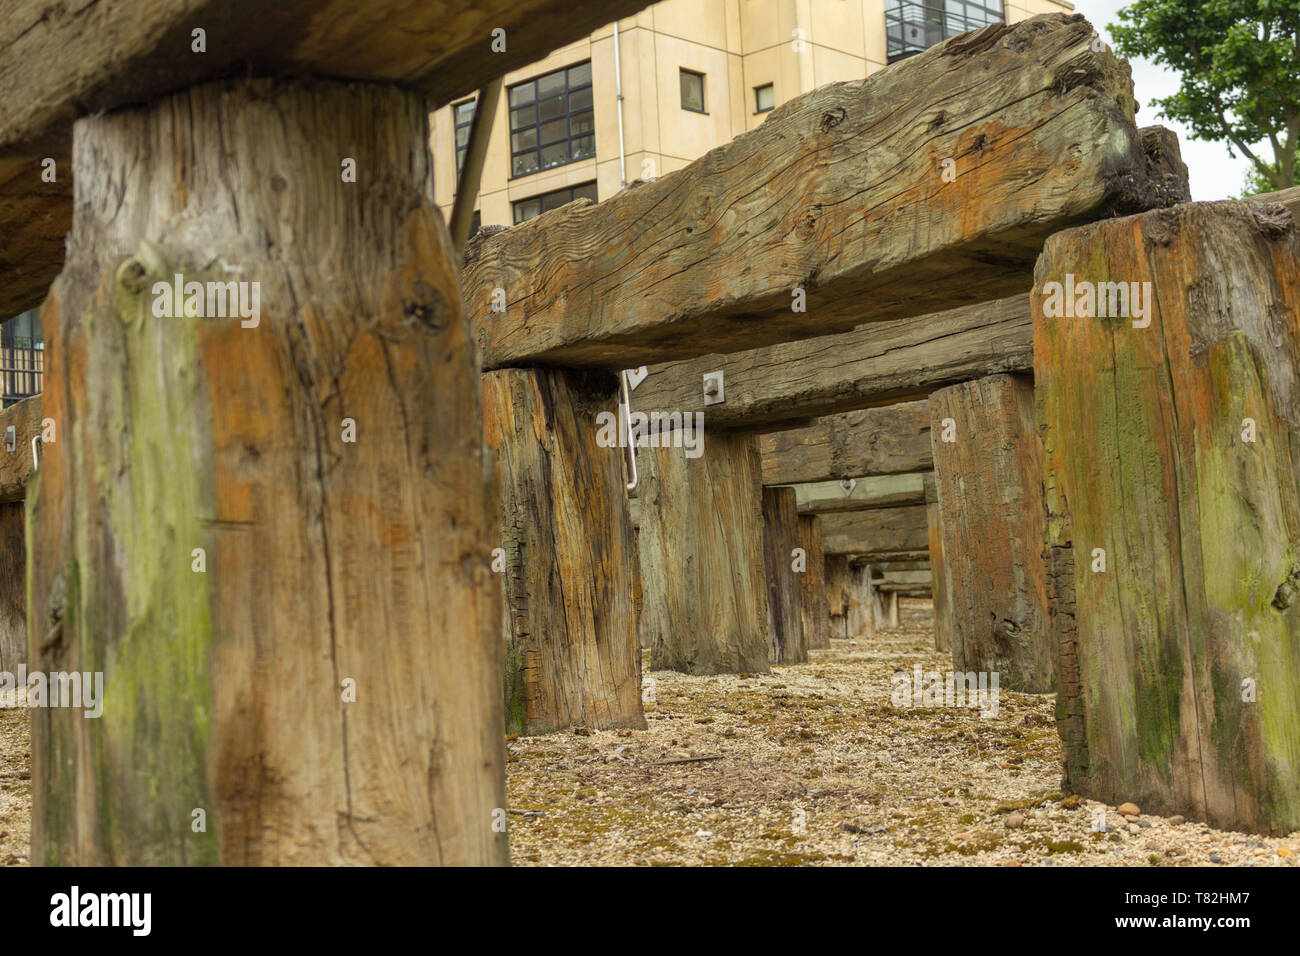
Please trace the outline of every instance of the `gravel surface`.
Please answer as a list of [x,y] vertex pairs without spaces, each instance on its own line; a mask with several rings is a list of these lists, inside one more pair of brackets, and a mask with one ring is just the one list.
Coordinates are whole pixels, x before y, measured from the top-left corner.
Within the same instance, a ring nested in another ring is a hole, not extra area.
[[902,626],[856,648],[837,640],[830,651],[814,651],[809,664],[775,667],[771,675],[694,677],[668,672],[650,672],[655,702],[647,705],[648,731],[567,732],[508,741],[508,786],[512,856],[516,865],[922,865],[1090,866],[1296,865],[1300,831],[1282,839],[1227,832],[1146,814],[1123,816],[1114,807],[1060,794],[1060,747],[1053,716],[1054,696],[1000,692],[997,716],[986,718],[965,707],[897,708],[890,703],[895,670],[949,671],[951,660],[933,650],[929,602],[907,601]]
[[[508,740],[509,827],[515,865],[924,865],[1087,866],[1297,865],[1300,831],[1282,839],[1219,831],[1200,824],[1146,814],[1122,815],[1118,808],[1062,795],[1053,696],[1000,692],[996,717],[963,707],[894,707],[895,672],[948,671],[951,661],[933,650],[929,602],[905,601],[903,625],[857,647],[837,640],[830,651],[814,651],[809,664],[775,667],[770,675],[694,677],[668,672],[648,673],[647,731],[576,731]],[[0,700],[0,865],[27,865],[31,821],[29,714]]]

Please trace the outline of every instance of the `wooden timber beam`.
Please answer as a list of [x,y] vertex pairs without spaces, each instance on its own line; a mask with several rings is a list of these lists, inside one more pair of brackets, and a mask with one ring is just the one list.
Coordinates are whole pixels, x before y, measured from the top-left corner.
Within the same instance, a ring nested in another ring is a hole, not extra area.
[[[110,3],[0,1],[0,172],[0,318],[39,304],[62,265],[64,237],[72,225],[71,125],[78,116],[143,102],[206,80],[235,75],[311,75],[394,84],[424,96],[432,107],[440,106],[613,20],[647,6],[645,0],[615,0],[605,3],[564,0],[434,0],[420,4],[396,0],[286,0],[271,5],[249,0],[120,0]],[[56,182],[42,180],[44,159],[54,159]],[[195,30],[203,30],[202,51],[197,50]]]
[[[928,554],[928,530],[925,505],[918,506],[822,516],[823,548],[826,554],[854,554],[858,555],[906,552],[919,552],[923,555]],[[914,558],[899,558],[895,560],[909,560]]]
[[[1026,372],[1032,369],[1032,321],[1027,293],[907,319],[871,323],[846,333],[651,366],[633,396],[637,408],[703,413],[707,427],[766,430],[845,411],[922,400],[939,387],[1000,372]],[[706,405],[703,387],[704,374],[722,372],[725,401]]]
[[763,459],[763,481],[765,485],[794,484],[876,476],[930,472],[934,466],[930,435],[930,414],[928,401],[916,401],[884,408],[872,408],[825,417],[804,428],[791,429],[760,436]]
[[[32,439],[42,437],[42,400],[40,394],[23,400],[0,412],[0,503],[22,501],[25,497],[27,484],[35,468],[36,463],[33,457]],[[14,427],[14,447],[11,451],[2,443],[10,425]]]
[[[626,367],[848,331],[862,323],[918,315],[1024,292],[1044,239],[1064,227],[1118,213],[1164,206],[1188,199],[1186,175],[1171,134],[1152,141],[1138,133],[1129,67],[1106,49],[1093,50],[1094,28],[1079,15],[1049,14],[1012,24],[999,23],[953,38],[859,81],[826,85],[779,107],[758,127],[674,173],[624,191],[599,205],[572,204],[476,242],[467,251],[463,288],[486,368],[523,365]],[[506,312],[491,312],[495,289],[505,289]]]
[[800,515],[812,515],[873,510],[925,504],[925,496],[921,474],[906,474],[857,478],[847,492],[841,482],[819,482],[794,485]]

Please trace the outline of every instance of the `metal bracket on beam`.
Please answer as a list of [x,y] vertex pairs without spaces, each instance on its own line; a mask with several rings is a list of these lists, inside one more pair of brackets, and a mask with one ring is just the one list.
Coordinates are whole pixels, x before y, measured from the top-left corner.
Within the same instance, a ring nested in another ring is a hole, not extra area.
[[4,435],[4,446],[8,452],[12,453],[16,448],[16,429],[14,425],[10,425],[6,427]]
[[704,373],[703,382],[704,403],[706,406],[725,402],[725,395],[724,374],[722,370]]

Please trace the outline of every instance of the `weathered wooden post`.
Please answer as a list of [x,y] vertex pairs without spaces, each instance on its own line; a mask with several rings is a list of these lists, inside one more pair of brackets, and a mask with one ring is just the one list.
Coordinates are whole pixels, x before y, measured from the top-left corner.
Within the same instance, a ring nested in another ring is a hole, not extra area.
[[803,633],[801,605],[801,587],[793,570],[792,563],[799,539],[799,529],[796,492],[791,487],[764,487],[762,493],[764,559],[768,601],[768,630],[769,658],[772,663],[799,663],[807,661],[807,647]]
[[875,637],[877,626],[877,601],[870,584],[872,569],[868,562],[850,559],[848,564],[847,637],[856,640],[869,639]]
[[799,545],[805,551],[805,568],[798,576],[802,594],[801,611],[803,635],[808,649],[828,649],[830,645],[830,617],[824,554],[821,535],[820,518],[815,515],[798,515]]
[[486,438],[497,457],[501,477],[503,573],[510,625],[506,638],[507,731],[541,734],[565,727],[644,728],[636,606],[637,553],[625,491],[624,468],[616,415],[618,383],[613,373],[552,370],[505,370],[484,375],[482,391]]
[[835,555],[824,555],[826,579],[826,587],[831,636],[840,639],[847,639],[848,635],[847,627],[849,558],[845,555]]
[[1049,240],[1036,268],[1033,299],[1038,412],[1044,438],[1051,623],[1062,653],[1058,722],[1064,746],[1066,787],[1102,801],[1130,800],[1156,813],[1179,813],[1220,827],[1282,834],[1300,829],[1300,558],[1300,242],[1294,217],[1300,206],[1300,189],[1244,202],[1198,203],[1068,230]]
[[477,375],[446,229],[432,203],[424,99],[388,86],[320,80],[240,80],[199,85],[151,103],[78,119],[72,148],[77,208],[66,263],[42,310],[48,354],[43,410],[60,428],[28,490],[31,530],[29,631],[33,670],[103,672],[102,717],[88,720],[79,708],[33,710],[33,861],[48,864],[480,864],[506,861],[499,582],[489,567],[494,506],[485,480]]
[[0,503],[0,671],[13,673],[27,661],[26,594],[26,558],[24,505],[22,501]]
[[887,626],[891,628],[898,628],[900,624],[900,609],[898,592],[891,590],[883,590],[877,589],[881,596],[881,600],[886,608]]
[[950,652],[952,645],[952,609],[950,601],[951,578],[944,549],[941,512],[938,502],[936,482],[933,475],[925,475],[924,488],[929,536],[929,550],[935,632],[935,648],[941,652]]
[[763,521],[761,511],[761,461],[756,437],[719,431],[703,433],[702,455],[688,458],[685,448],[645,447],[639,449],[640,558],[643,594],[642,630],[651,646],[651,668],[700,674],[768,672],[767,592],[763,567]]
[[15,673],[19,665],[27,663],[25,506],[26,486],[34,470],[35,458],[42,434],[42,401],[39,395],[23,400],[0,412],[0,671]]
[[1024,376],[996,375],[941,389],[930,395],[935,476],[950,586],[953,662],[956,670],[999,672],[1000,687],[1025,692],[1049,692],[1055,688],[1055,647],[1049,636],[1046,620],[1046,576],[1043,558],[1044,518],[1041,444],[1034,420],[1032,380]]

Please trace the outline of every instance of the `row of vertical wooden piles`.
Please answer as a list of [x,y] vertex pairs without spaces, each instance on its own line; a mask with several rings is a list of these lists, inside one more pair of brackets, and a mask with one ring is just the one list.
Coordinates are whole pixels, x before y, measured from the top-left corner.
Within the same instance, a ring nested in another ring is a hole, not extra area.
[[[18,128],[32,151],[60,137],[78,109],[70,159],[77,194],[48,200],[72,218],[66,259],[43,304],[49,369],[41,413],[59,428],[26,488],[28,666],[106,675],[103,717],[53,707],[33,711],[33,861],[48,863],[489,863],[506,861],[504,747],[507,719],[524,728],[640,726],[640,626],[656,666],[756,670],[804,655],[801,585],[786,576],[800,532],[788,492],[763,488],[752,422],[710,430],[700,459],[659,449],[642,457],[640,547],[629,516],[623,450],[600,440],[599,412],[616,408],[617,369],[766,346],[1026,291],[1032,267],[1032,377],[960,384],[983,373],[884,387],[862,406],[929,396],[956,440],[933,446],[952,651],[965,670],[1005,668],[1032,691],[1054,661],[1069,788],[1250,830],[1300,827],[1300,535],[1296,198],[1152,209],[1180,198],[1151,172],[1161,161],[1135,127],[1129,75],[1080,17],[1050,16],[960,36],[857,84],[836,84],[780,108],[762,127],[683,170],[594,206],[567,207],[478,242],[462,264],[430,199],[426,96],[457,94],[454,84],[411,86],[429,57],[409,39],[478,22],[371,0],[363,17],[329,17],[330,28],[262,42],[241,62],[275,78],[216,79],[189,57],[187,17],[164,9],[174,27],[117,36],[144,49],[77,97],[46,76],[51,127]],[[1152,321],[1057,317],[1046,286],[1150,281]],[[158,310],[158,292],[179,273],[185,281],[259,283],[259,319]],[[574,38],[595,27],[591,5],[537,5]],[[63,250],[58,215],[33,221],[44,275]],[[23,29],[23,43],[59,41],[67,25],[57,17]],[[390,56],[349,61],[370,31],[391,40]],[[239,50],[244,20],[222,12],[217,35]],[[453,66],[482,70],[471,36]],[[340,79],[302,79],[304,63],[343,73]],[[808,311],[791,314],[791,285],[803,282]],[[746,401],[732,381],[723,409]]]

